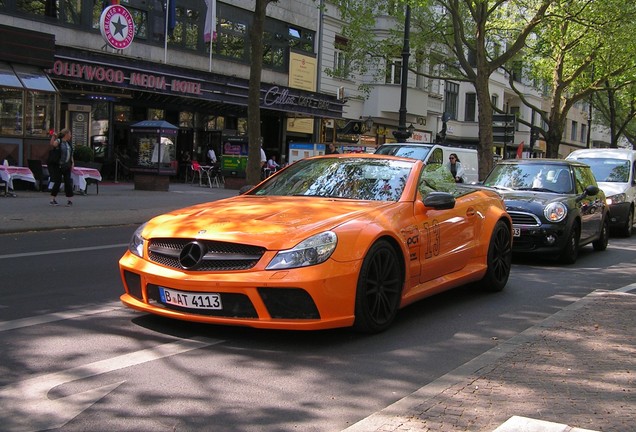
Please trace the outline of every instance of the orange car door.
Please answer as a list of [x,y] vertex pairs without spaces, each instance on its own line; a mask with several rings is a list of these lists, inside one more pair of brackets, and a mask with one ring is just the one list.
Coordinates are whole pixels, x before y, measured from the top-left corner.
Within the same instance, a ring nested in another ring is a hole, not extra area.
[[418,222],[421,243],[420,248],[420,261],[421,265],[420,282],[426,282],[462,269],[467,263],[470,254],[471,246],[474,235],[473,219],[475,218],[473,209],[461,203],[452,210],[438,210],[428,209],[423,217]]

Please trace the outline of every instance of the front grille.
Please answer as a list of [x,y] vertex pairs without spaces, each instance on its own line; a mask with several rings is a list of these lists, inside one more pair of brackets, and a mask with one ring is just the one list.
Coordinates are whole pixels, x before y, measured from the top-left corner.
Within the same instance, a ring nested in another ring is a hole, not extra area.
[[[205,246],[206,252],[202,258],[200,264],[190,270],[197,271],[229,271],[246,270],[255,266],[265,252],[266,248],[256,246],[215,241],[196,240]],[[149,256],[150,260],[164,266],[179,269],[183,269],[179,259],[182,249],[188,244],[194,241],[193,239],[176,239],[168,238],[166,239],[154,239],[150,241],[149,248]]]
[[518,226],[516,225],[527,226],[540,226],[540,222],[538,218],[534,214],[521,212],[510,211],[508,212],[512,219],[513,225]]

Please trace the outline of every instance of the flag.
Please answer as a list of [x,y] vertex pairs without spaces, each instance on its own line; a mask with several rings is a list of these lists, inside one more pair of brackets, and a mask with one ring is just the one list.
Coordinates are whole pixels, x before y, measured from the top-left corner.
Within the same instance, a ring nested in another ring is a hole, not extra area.
[[103,11],[106,7],[114,5],[118,5],[120,4],[120,0],[103,0],[102,3],[102,9]]
[[204,33],[204,41],[207,43],[216,40],[217,33],[216,30],[216,0],[205,0],[207,6],[207,10],[205,22]]
[[174,28],[176,27],[176,0],[167,0],[167,7],[168,11],[166,16],[167,24],[167,31],[169,36],[173,35]]
[[521,159],[523,154],[524,146],[524,141],[522,141],[519,145],[517,149],[516,156],[517,159]]

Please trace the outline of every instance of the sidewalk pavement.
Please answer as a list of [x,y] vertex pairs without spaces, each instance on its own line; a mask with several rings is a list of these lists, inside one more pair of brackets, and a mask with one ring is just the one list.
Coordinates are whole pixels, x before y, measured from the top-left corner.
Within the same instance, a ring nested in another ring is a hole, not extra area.
[[[533,327],[499,345],[395,403],[347,428],[345,432],[455,432],[459,431],[500,432],[581,432],[586,431],[621,432],[636,431],[636,293],[636,283],[615,291],[595,291]],[[168,192],[136,191],[131,183],[101,183],[98,196],[92,187],[89,195],[73,197],[73,207],[65,207],[66,200],[62,193],[58,197],[59,207],[49,207],[49,193],[19,190],[16,197],[0,198],[0,234],[54,229],[139,224],[156,215],[178,208],[237,195],[237,190],[204,187],[172,182]]]
[[178,208],[237,195],[239,191],[230,189],[202,187],[197,184],[183,183],[171,183],[168,191],[149,191],[135,190],[133,183],[116,183],[100,182],[98,195],[95,187],[89,187],[88,195],[75,195],[72,199],[73,207],[65,207],[67,200],[62,190],[57,196],[57,200],[60,205],[55,207],[49,205],[50,193],[29,190],[25,191],[16,191],[16,197],[0,197],[0,233],[23,232],[41,230],[134,224],[140,224],[155,216]]

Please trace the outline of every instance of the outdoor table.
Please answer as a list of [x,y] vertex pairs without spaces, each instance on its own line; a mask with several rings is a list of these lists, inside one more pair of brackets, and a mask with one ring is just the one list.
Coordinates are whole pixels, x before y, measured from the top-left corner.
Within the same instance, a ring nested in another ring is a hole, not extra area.
[[9,194],[9,190],[13,190],[13,180],[17,179],[33,183],[35,186],[36,180],[32,172],[29,168],[25,167],[12,166],[0,165],[0,178],[6,183],[5,190],[5,196]]
[[86,193],[87,183],[87,179],[90,179],[98,181],[102,181],[102,177],[100,171],[94,168],[82,167],[75,166],[72,170],[72,176],[74,185],[83,193]]

